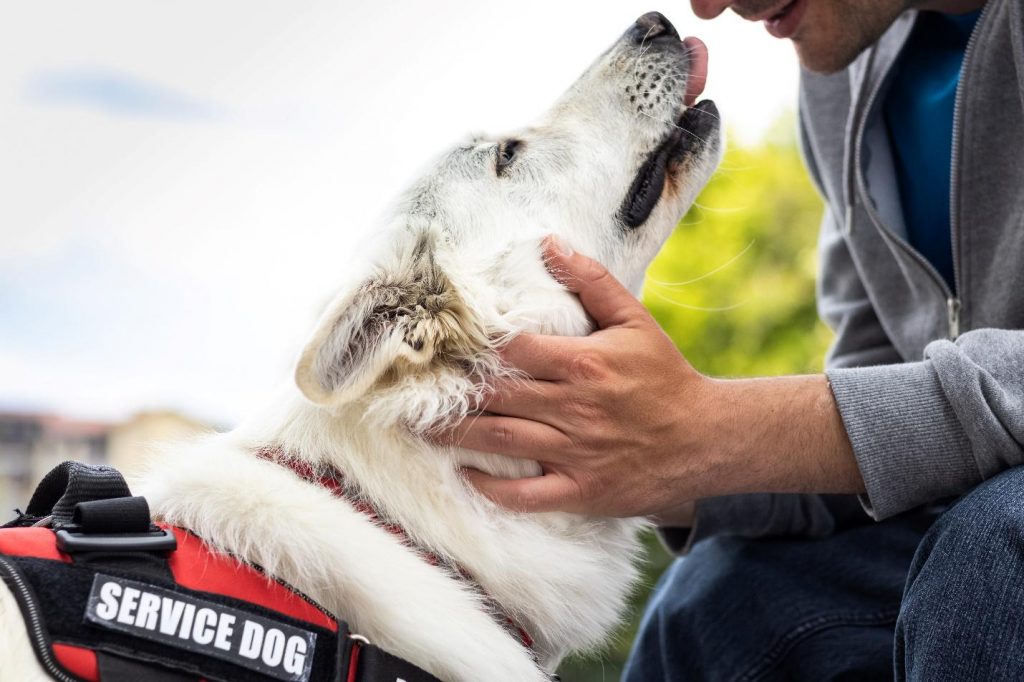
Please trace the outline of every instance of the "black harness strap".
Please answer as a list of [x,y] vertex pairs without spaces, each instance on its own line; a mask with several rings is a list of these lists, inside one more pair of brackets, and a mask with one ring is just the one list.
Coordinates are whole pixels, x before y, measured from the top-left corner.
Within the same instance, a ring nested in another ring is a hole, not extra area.
[[40,483],[32,497],[25,515],[29,518],[51,517],[50,524],[56,532],[58,548],[71,556],[74,563],[102,569],[112,567],[163,580],[173,581],[165,553],[176,548],[174,536],[152,524],[148,504],[144,497],[133,497],[121,473],[112,467],[66,461],[49,472]]
[[[407,682],[439,682],[435,677],[402,659],[396,657],[371,644],[356,644],[358,648],[357,659],[357,671],[352,682],[371,682],[403,680]],[[340,682],[349,682],[343,678]]]
[[97,651],[97,659],[100,681],[105,682],[139,682],[143,680],[147,682],[196,682],[196,676],[165,668],[150,665],[105,651]]
[[82,532],[89,534],[114,534],[147,533],[152,531],[151,519],[147,501],[144,497],[127,497],[92,500],[77,503],[72,516],[72,523],[80,528]]
[[77,502],[72,515],[72,523],[56,530],[58,547],[70,555],[74,563],[98,569],[116,568],[148,577],[173,582],[173,576],[167,561],[167,553],[176,549],[176,541],[173,535],[152,524],[147,501],[142,497],[121,497]]
[[122,475],[116,469],[106,466],[84,464],[79,462],[65,461],[49,472],[38,485],[29,503],[26,514],[35,517],[53,516],[54,526],[71,525],[76,505],[81,502],[128,497],[132,496]]

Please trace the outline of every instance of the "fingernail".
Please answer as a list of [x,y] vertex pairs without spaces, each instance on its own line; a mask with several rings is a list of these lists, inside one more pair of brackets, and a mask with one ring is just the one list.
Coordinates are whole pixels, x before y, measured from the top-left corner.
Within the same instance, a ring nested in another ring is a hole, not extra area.
[[574,254],[574,250],[560,238],[555,235],[550,235],[548,238],[554,249],[564,257],[568,258]]

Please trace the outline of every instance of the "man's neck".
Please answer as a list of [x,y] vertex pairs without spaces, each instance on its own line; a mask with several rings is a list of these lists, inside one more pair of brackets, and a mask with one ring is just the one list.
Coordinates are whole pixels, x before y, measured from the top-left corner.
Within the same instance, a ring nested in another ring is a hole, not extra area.
[[912,7],[919,10],[927,10],[936,11],[949,14],[963,14],[977,10],[985,5],[986,0],[919,0],[911,2]]

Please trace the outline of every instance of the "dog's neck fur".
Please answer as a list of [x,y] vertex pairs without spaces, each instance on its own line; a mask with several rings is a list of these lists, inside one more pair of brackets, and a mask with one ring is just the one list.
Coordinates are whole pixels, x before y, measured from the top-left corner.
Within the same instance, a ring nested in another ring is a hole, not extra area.
[[496,602],[465,568],[447,557],[442,557],[428,548],[421,546],[414,541],[404,527],[390,519],[387,513],[364,497],[358,485],[334,466],[315,466],[297,455],[290,454],[280,447],[265,447],[255,451],[256,456],[288,468],[305,481],[325,487],[336,496],[345,500],[387,531],[397,536],[431,565],[445,567],[453,578],[466,581],[482,595],[493,617],[517,637],[524,645],[532,650],[534,643],[529,633]]
[[617,623],[635,575],[632,559],[637,555],[636,520],[591,519],[567,514],[520,515],[502,511],[467,487],[458,468],[466,463],[505,476],[536,475],[537,463],[440,448],[415,437],[400,425],[383,425],[367,418],[367,406],[358,402],[330,410],[312,405],[295,394],[235,431],[192,444],[161,458],[139,487],[161,519],[193,530],[213,545],[239,555],[296,586],[375,642],[445,679],[545,679],[529,651],[489,615],[478,593],[428,563],[346,503],[276,464],[260,460],[251,453],[262,447],[279,447],[309,463],[337,468],[359,485],[360,493],[404,528],[415,543],[466,568],[489,595],[532,635],[541,667],[551,672],[565,653],[598,647]]

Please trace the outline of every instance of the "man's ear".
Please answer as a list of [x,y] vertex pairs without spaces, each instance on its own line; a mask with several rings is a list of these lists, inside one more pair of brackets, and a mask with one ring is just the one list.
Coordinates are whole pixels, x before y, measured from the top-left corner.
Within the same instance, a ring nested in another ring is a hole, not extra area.
[[464,316],[465,311],[451,285],[434,260],[432,248],[422,238],[407,254],[398,258],[392,267],[384,268],[352,291],[342,295],[331,304],[301,355],[296,371],[296,383],[309,400],[322,405],[339,405],[360,397],[393,369],[409,369],[429,364],[442,350]]

